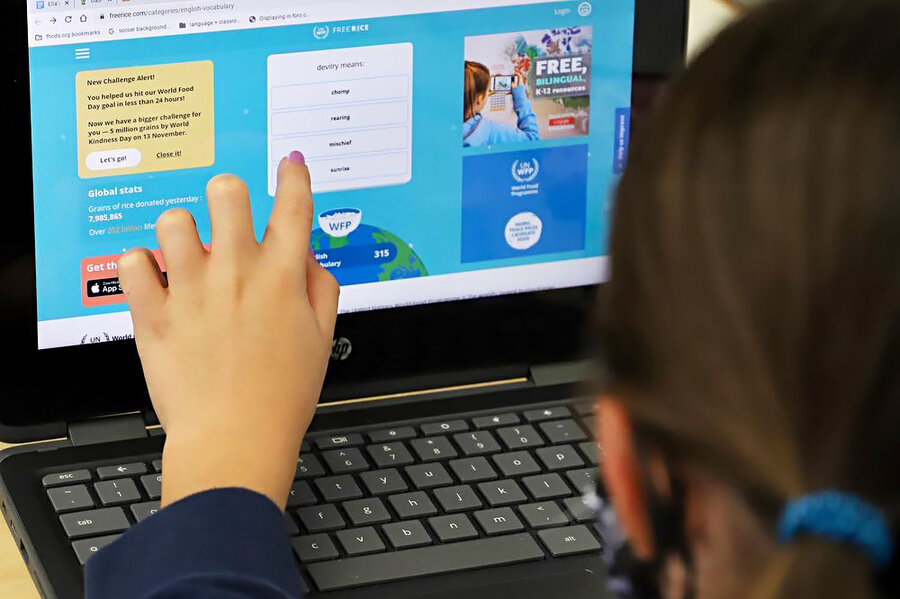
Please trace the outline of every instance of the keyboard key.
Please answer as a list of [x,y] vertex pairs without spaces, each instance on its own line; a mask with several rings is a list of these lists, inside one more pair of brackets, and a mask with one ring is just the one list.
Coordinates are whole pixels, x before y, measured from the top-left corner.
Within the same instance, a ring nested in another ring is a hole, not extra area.
[[378,583],[495,566],[540,560],[544,558],[544,553],[529,533],[486,539],[480,539],[442,545],[436,545],[318,563],[309,565],[308,572],[321,592]]
[[299,535],[300,531],[294,518],[287,511],[284,515],[284,520],[286,529],[289,536],[295,536]]
[[580,443],[578,447],[581,452],[585,457],[588,463],[594,466],[598,466],[600,461],[599,457],[601,454],[601,450],[594,441]]
[[529,504],[518,507],[519,511],[530,527],[536,529],[557,526],[562,526],[570,523],[570,520],[554,501]]
[[429,498],[424,492],[419,491],[388,497],[389,501],[401,519],[412,519],[424,516],[428,516],[437,514],[437,510]]
[[61,515],[59,519],[69,539],[106,535],[121,532],[127,529],[130,525],[121,507],[114,507],[95,510],[85,511]]
[[478,537],[478,533],[466,514],[455,514],[444,516],[434,517],[429,519],[429,523],[441,542],[449,542],[456,541]]
[[382,527],[384,533],[393,547],[399,549],[428,545],[432,544],[432,538],[418,519],[409,521],[387,524]]
[[339,529],[346,526],[345,522],[334,505],[329,504],[306,507],[298,509],[296,513],[305,529],[309,532],[321,532]]
[[490,506],[494,507],[526,502],[527,498],[524,493],[516,482],[508,479],[497,481],[481,483],[477,487],[487,501]]
[[139,522],[157,513],[160,508],[160,501],[150,501],[141,503],[133,504],[130,506],[130,510],[136,521]]
[[354,526],[359,526],[387,522],[391,521],[391,516],[381,500],[377,498],[368,498],[364,499],[350,501],[343,503],[343,508],[349,517]]
[[131,463],[127,464],[101,467],[97,468],[97,474],[101,480],[107,480],[116,478],[120,478],[146,474],[148,470],[146,465],[142,463]]
[[511,450],[523,449],[542,446],[545,444],[535,429],[530,425],[523,425],[521,426],[511,427],[498,429],[497,433],[507,448]]
[[572,416],[571,410],[565,406],[557,406],[553,407],[528,411],[523,414],[527,422],[536,422],[548,420],[567,418]]
[[449,463],[451,468],[461,482],[465,483],[478,482],[497,478],[497,473],[484,457],[477,457],[475,458],[470,458],[453,460]]
[[383,443],[411,439],[418,436],[416,430],[410,426],[406,426],[374,431],[369,433],[369,438],[372,443]]
[[559,446],[541,448],[536,451],[538,457],[547,469],[552,471],[559,470],[577,468],[584,466],[584,462],[571,445],[563,445]]
[[43,476],[42,483],[45,488],[82,483],[86,483],[91,481],[91,473],[87,470],[77,470],[50,474]]
[[161,498],[162,486],[161,487],[162,479],[162,474],[149,474],[141,477],[140,480],[143,487],[149,499],[154,500]]
[[588,437],[579,425],[573,420],[562,420],[551,422],[543,422],[538,426],[552,445],[570,443],[585,441]]
[[573,470],[566,472],[566,477],[569,481],[574,489],[579,493],[584,493],[588,491],[592,491],[597,489],[597,482],[600,474],[596,468],[585,468],[583,469]]
[[551,554],[555,557],[565,556],[584,553],[599,552],[603,547],[585,525],[576,525],[567,527],[542,530],[537,534]]
[[287,508],[290,509],[317,504],[317,499],[314,492],[308,482],[304,481],[294,481],[289,492],[287,503]]
[[315,446],[320,450],[325,450],[348,447],[353,447],[363,445],[363,439],[361,435],[355,433],[344,436],[339,436],[321,437],[315,440]]
[[446,437],[431,437],[433,438],[411,440],[410,445],[419,457],[421,461],[427,462],[431,461],[456,458],[458,456],[457,452]]
[[493,436],[489,431],[477,431],[457,434],[453,438],[462,451],[464,455],[471,456],[499,452],[501,448]]
[[575,521],[580,523],[589,522],[593,522],[596,518],[595,511],[590,505],[588,499],[582,496],[565,498],[563,502],[566,509]]
[[547,499],[551,499],[565,497],[572,495],[572,490],[558,474],[552,473],[553,474],[537,475],[524,478],[522,482],[534,499],[539,501]]
[[414,459],[404,444],[399,442],[385,443],[367,446],[367,451],[378,467],[383,468],[398,466],[402,466],[414,463]]
[[295,477],[297,479],[304,479],[322,476],[325,476],[325,470],[323,466],[316,456],[309,454],[301,454],[298,459]]
[[478,511],[474,512],[474,517],[486,534],[491,536],[513,532],[517,532],[524,529],[523,524],[511,509],[507,507]]
[[48,496],[54,508],[57,513],[70,511],[90,509],[96,506],[85,485],[75,485],[66,487],[52,488],[47,491]]
[[532,474],[539,473],[541,470],[534,458],[527,452],[523,451],[493,455],[492,459],[498,467],[503,475],[507,477],[517,477]]
[[442,488],[434,490],[434,496],[445,512],[450,513],[465,511],[469,511],[483,507],[483,503],[478,497],[472,488],[466,485]]
[[72,546],[82,567],[87,561],[87,560],[105,546],[111,544],[122,535],[116,534],[100,537],[72,542]]
[[424,435],[429,436],[460,432],[470,430],[468,425],[464,420],[458,419],[456,420],[452,420],[425,424],[420,427]]
[[360,450],[356,448],[348,448],[337,450],[327,451],[322,453],[322,457],[332,473],[339,474],[362,471],[370,469],[367,461]]
[[304,438],[301,443],[300,453],[306,453],[312,450],[312,448],[311,444],[308,439]]
[[359,498],[363,495],[360,489],[351,475],[341,475],[330,477],[320,478],[315,480],[315,484],[321,494],[326,502],[333,502]]
[[418,465],[410,466],[405,469],[407,475],[417,489],[425,489],[453,484],[453,480],[442,464],[419,464]]
[[339,531],[335,534],[338,540],[348,555],[353,556],[381,552],[386,549],[385,545],[373,527],[359,528]]
[[594,408],[595,404],[592,402],[580,402],[576,404],[575,403],[574,408],[576,413],[581,416],[592,416],[594,413]]
[[339,555],[338,551],[328,534],[314,534],[302,536],[292,539],[292,543],[295,553],[300,561],[304,563],[311,563],[319,561],[337,558]]
[[402,492],[408,490],[408,486],[396,469],[381,470],[361,473],[359,476],[368,491],[370,495],[381,495]]
[[513,413],[506,413],[504,414],[499,414],[474,418],[473,423],[476,428],[482,429],[513,425],[519,423],[520,419],[518,415]]
[[94,483],[94,488],[101,502],[104,506],[117,505],[136,502],[141,500],[141,496],[133,480],[131,479],[122,479],[118,480],[105,481]]
[[155,472],[160,473],[162,472],[162,460],[160,459],[156,459],[152,461],[152,467]]

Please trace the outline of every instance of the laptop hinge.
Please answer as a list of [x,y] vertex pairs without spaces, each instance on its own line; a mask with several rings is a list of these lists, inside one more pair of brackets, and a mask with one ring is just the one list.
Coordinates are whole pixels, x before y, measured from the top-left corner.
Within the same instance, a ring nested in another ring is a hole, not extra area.
[[591,382],[597,368],[591,360],[574,361],[530,366],[529,377],[535,386],[541,387],[559,385]]
[[143,416],[139,413],[133,413],[71,423],[68,424],[68,436],[73,446],[79,446],[97,444],[118,441],[144,438],[148,436]]

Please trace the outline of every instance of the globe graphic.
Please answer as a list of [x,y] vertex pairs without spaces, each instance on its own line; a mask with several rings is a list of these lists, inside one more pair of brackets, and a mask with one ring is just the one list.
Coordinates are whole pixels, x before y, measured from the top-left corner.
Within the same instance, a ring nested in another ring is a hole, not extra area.
[[427,271],[422,261],[410,245],[389,231],[365,224],[361,224],[346,237],[330,236],[321,229],[316,229],[312,232],[310,243],[320,263],[332,273],[341,285],[346,285],[412,278],[427,276]]

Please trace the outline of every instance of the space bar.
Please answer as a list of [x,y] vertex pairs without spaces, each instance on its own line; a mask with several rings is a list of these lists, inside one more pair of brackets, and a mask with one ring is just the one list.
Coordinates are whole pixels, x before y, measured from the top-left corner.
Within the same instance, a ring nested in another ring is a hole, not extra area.
[[357,557],[328,562],[315,563],[308,566],[308,572],[321,591],[327,591],[409,578],[544,559],[544,554],[531,535],[527,534],[512,535]]

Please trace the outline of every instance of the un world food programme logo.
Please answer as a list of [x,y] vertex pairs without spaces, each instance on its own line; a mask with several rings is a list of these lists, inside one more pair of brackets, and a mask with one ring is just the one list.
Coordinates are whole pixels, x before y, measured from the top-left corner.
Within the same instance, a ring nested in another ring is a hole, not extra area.
[[314,27],[313,32],[314,37],[319,40],[323,40],[329,36],[330,30],[327,25],[319,25]]
[[525,161],[515,160],[512,165],[511,170],[512,177],[519,183],[528,183],[533,181],[538,176],[540,169],[540,163],[535,157],[530,160]]

